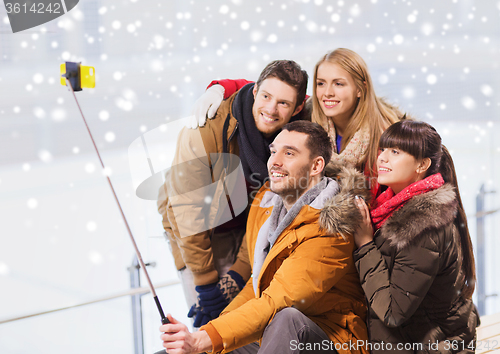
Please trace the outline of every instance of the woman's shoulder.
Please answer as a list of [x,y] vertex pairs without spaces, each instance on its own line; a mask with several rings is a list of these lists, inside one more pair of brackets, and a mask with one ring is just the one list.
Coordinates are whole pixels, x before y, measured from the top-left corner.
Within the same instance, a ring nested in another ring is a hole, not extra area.
[[389,245],[397,250],[401,250],[411,245],[415,245],[421,241],[422,236],[431,232],[440,232],[451,225],[454,221],[456,216],[458,203],[454,187],[449,184],[446,184],[435,190],[422,194],[416,196],[411,199],[401,208],[396,211],[380,230],[380,237],[389,241]]

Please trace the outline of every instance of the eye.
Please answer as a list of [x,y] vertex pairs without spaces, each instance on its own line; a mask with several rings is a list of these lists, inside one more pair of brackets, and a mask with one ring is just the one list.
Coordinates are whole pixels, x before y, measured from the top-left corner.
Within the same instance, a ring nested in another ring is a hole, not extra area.
[[395,149],[392,149],[392,151],[390,151],[394,154],[399,154],[399,150]]
[[336,86],[344,86],[344,84],[339,82],[338,83],[337,81]]
[[286,150],[285,155],[289,156],[293,156],[293,152],[291,151],[287,151]]
[[280,105],[285,106],[283,107],[288,107],[290,105],[286,102],[280,102]]
[[318,82],[317,81],[316,86],[323,86],[323,82]]

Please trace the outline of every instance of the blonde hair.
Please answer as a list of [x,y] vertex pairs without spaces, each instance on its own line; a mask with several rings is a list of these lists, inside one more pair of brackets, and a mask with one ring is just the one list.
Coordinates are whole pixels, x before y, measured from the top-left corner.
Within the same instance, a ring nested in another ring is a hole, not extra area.
[[[354,81],[357,89],[361,92],[357,105],[350,119],[342,138],[342,145],[340,151],[344,149],[357,131],[366,126],[370,135],[370,138],[367,152],[363,159],[363,163],[368,167],[371,176],[376,175],[373,167],[376,161],[378,153],[378,145],[381,134],[387,127],[401,119],[402,115],[398,108],[389,104],[383,99],[376,96],[366,63],[358,54],[351,50],[343,48],[339,48],[330,52],[319,60],[315,67],[314,76],[312,101],[313,105],[311,120],[319,124],[328,131],[328,118],[324,113],[319,103],[316,93],[316,87],[318,67],[324,62],[327,62],[338,65],[344,70],[350,74]],[[363,166],[357,166],[359,169]]]

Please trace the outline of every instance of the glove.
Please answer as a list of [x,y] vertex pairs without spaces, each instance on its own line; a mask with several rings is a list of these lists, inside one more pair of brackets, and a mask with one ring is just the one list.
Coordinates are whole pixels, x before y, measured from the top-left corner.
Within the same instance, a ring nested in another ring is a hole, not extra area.
[[220,313],[234,298],[241,290],[245,284],[241,276],[236,272],[232,270],[220,278],[219,282],[195,287],[195,289],[199,293],[197,303],[192,306],[188,314],[190,318],[195,317],[193,325],[195,327],[199,327],[218,317]]
[[229,271],[229,272],[221,277],[218,283],[218,287],[219,287],[223,295],[229,304],[234,298],[235,298],[245,285],[244,281],[240,274],[232,270]]
[[191,117],[190,117],[188,122],[186,123],[186,127],[190,129],[195,129],[199,126],[202,127],[205,125],[207,116],[209,120],[214,118],[219,107],[223,100],[225,90],[223,86],[218,84],[215,84],[207,89],[203,95],[195,102]]
[[218,287],[218,282],[201,286],[196,286],[195,288],[199,295],[196,303],[193,305],[188,313],[189,318],[194,318],[193,327],[200,327],[206,324],[211,320],[217,317],[220,313],[228,304],[222,294]]
[[193,327],[198,328],[206,324],[212,319],[208,313],[204,312],[200,305],[198,299],[196,302],[190,309],[187,316],[189,318],[194,318]]

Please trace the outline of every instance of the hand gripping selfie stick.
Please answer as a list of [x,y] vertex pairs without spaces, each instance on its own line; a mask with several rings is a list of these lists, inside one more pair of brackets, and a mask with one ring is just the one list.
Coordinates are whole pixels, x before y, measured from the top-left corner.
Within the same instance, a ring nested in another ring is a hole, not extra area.
[[161,317],[162,324],[166,324],[170,322],[165,316],[154,287],[152,283],[141,255],[121,206],[111,181],[107,173],[98,149],[75,94],[75,91],[81,91],[82,87],[95,88],[95,72],[94,68],[90,67],[81,66],[80,63],[66,62],[65,64],[61,64],[60,70],[62,75],[61,84],[67,86],[72,93],[91,139],[105,175],[119,209],[137,256],[140,266],[143,270],[145,275],[151,292]]

